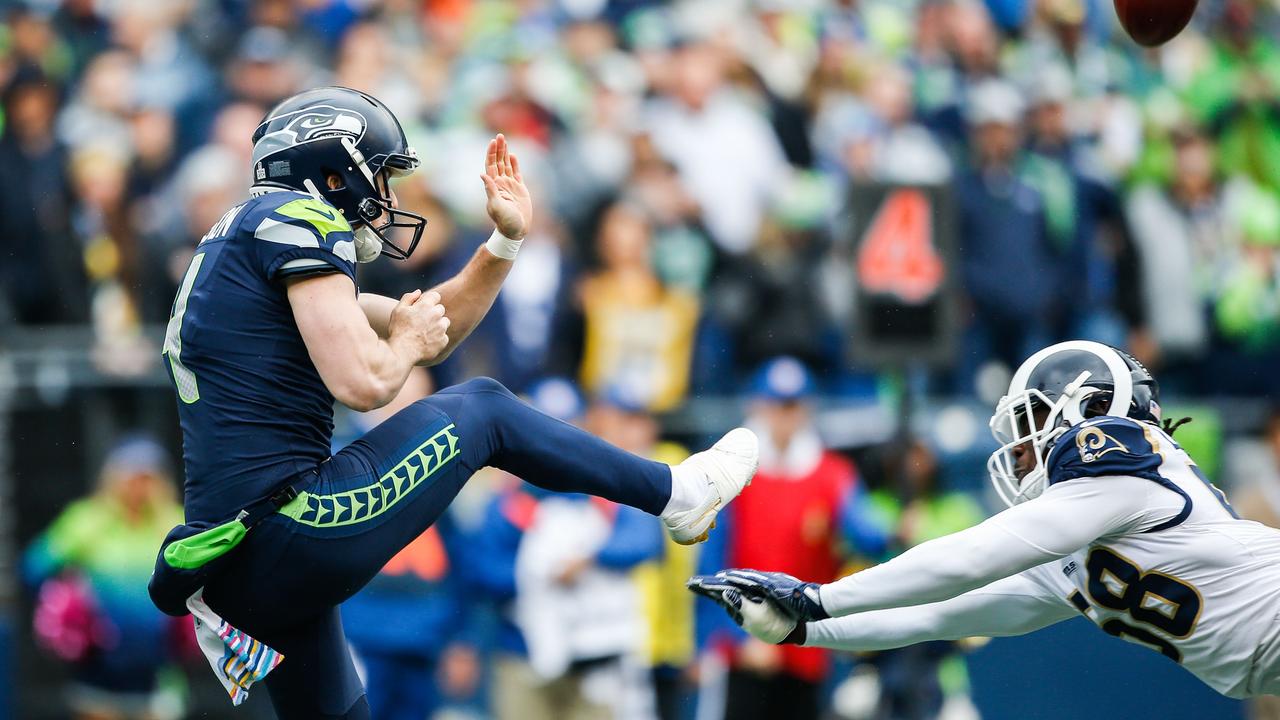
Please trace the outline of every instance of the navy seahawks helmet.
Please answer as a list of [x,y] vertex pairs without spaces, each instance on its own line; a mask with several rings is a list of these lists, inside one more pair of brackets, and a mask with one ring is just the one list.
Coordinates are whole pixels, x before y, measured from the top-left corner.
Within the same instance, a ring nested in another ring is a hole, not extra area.
[[[1007,393],[998,403],[990,424],[992,432],[1000,446],[989,458],[988,467],[996,491],[1007,504],[1012,505],[1038,496],[1048,484],[1044,463],[1053,444],[1067,429],[1092,417],[1113,416],[1155,423],[1160,422],[1159,390],[1156,381],[1146,368],[1128,353],[1104,344],[1088,341],[1068,341],[1044,348],[1025,361],[1014,374]],[[1020,480],[1014,472],[1016,464],[1013,449],[1028,442],[1035,455],[1036,466]]]
[[[410,175],[420,164],[415,150],[409,146],[400,123],[384,104],[367,94],[344,87],[323,87],[304,91],[282,101],[267,113],[253,135],[254,186],[280,187],[305,192],[328,202],[342,212],[355,231],[358,243],[375,250],[361,261],[373,260],[379,253],[403,261],[413,252],[421,238],[427,220],[420,215],[392,207],[389,179]],[[399,227],[412,232],[410,242],[399,246],[387,236]],[[341,181],[331,189],[326,178],[334,175]]]

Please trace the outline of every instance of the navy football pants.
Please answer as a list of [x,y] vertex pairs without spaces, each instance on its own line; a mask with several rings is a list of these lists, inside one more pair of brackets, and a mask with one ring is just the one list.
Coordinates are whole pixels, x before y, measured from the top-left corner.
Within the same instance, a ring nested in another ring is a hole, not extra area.
[[671,481],[669,467],[624,452],[572,426],[539,413],[491,379],[481,378],[441,390],[401,411],[294,483],[300,497],[250,531],[222,572],[206,585],[204,598],[225,620],[283,653],[285,660],[265,681],[280,720],[328,718],[368,719],[369,709],[346,646],[337,605],[363,587],[384,564],[439,517],[472,474],[484,466],[498,467],[547,490],[592,494],[658,515],[670,497]]

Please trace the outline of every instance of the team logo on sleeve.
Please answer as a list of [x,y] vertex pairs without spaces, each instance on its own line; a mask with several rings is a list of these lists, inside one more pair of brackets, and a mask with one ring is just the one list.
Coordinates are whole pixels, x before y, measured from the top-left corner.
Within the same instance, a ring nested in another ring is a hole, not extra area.
[[1089,427],[1080,431],[1076,436],[1076,443],[1081,459],[1085,463],[1091,463],[1111,452],[1118,451],[1129,452],[1127,446],[1097,427]]

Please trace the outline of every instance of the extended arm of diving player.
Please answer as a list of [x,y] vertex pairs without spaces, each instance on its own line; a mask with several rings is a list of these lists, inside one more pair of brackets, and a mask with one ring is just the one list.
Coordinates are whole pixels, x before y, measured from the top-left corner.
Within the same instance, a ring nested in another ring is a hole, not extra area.
[[950,599],[1071,553],[1102,537],[1150,526],[1177,513],[1182,508],[1182,499],[1152,481],[1129,475],[1074,479],[1052,485],[1038,498],[1016,505],[969,529],[920,544],[892,560],[822,586],[818,592],[823,610],[832,617],[887,608],[918,605]]
[[690,579],[689,588],[720,603],[738,623],[761,640],[856,650],[877,650],[903,646],[922,641],[1023,634],[1070,617],[1076,611],[1066,602],[1067,591],[1059,591],[1030,579],[1037,566],[1067,555],[1102,537],[1148,529],[1180,512],[1183,499],[1150,480],[1129,476],[1081,478],[1053,485],[1036,499],[1017,505],[970,529],[924,543],[890,561],[825,585],[808,584],[782,574],[732,570]]
[[1023,574],[1018,574],[941,602],[866,612],[806,624],[801,635],[802,645],[857,651],[873,651],[889,649],[931,640],[956,640],[971,636],[1002,637],[1025,634],[1073,617],[1076,612],[1063,597],[1054,596]]
[[1128,475],[1075,479],[1050,486],[1040,497],[1009,509],[975,527],[919,545],[895,559],[822,586],[778,573],[732,570],[690,579],[689,588],[718,602],[744,627],[767,642],[800,641],[794,633],[814,628],[814,621],[797,628],[796,623],[850,615],[850,622],[816,623],[832,633],[814,641],[831,642],[843,637],[851,647],[865,643],[865,649],[902,645],[921,640],[981,634],[1015,634],[1061,619],[1065,611],[1014,602],[1005,590],[1032,568],[1071,553],[1100,538],[1149,529],[1177,515],[1184,507],[1182,497],[1149,480]]

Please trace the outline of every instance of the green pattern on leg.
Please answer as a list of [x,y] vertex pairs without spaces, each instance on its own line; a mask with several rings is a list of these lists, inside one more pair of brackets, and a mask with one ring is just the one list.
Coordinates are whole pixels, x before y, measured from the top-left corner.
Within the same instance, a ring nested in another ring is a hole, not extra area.
[[329,495],[314,494],[304,491],[280,509],[280,513],[301,524],[321,528],[349,526],[372,519],[387,511],[459,454],[459,439],[455,432],[455,425],[450,424],[433,435],[375,482],[367,486]]

